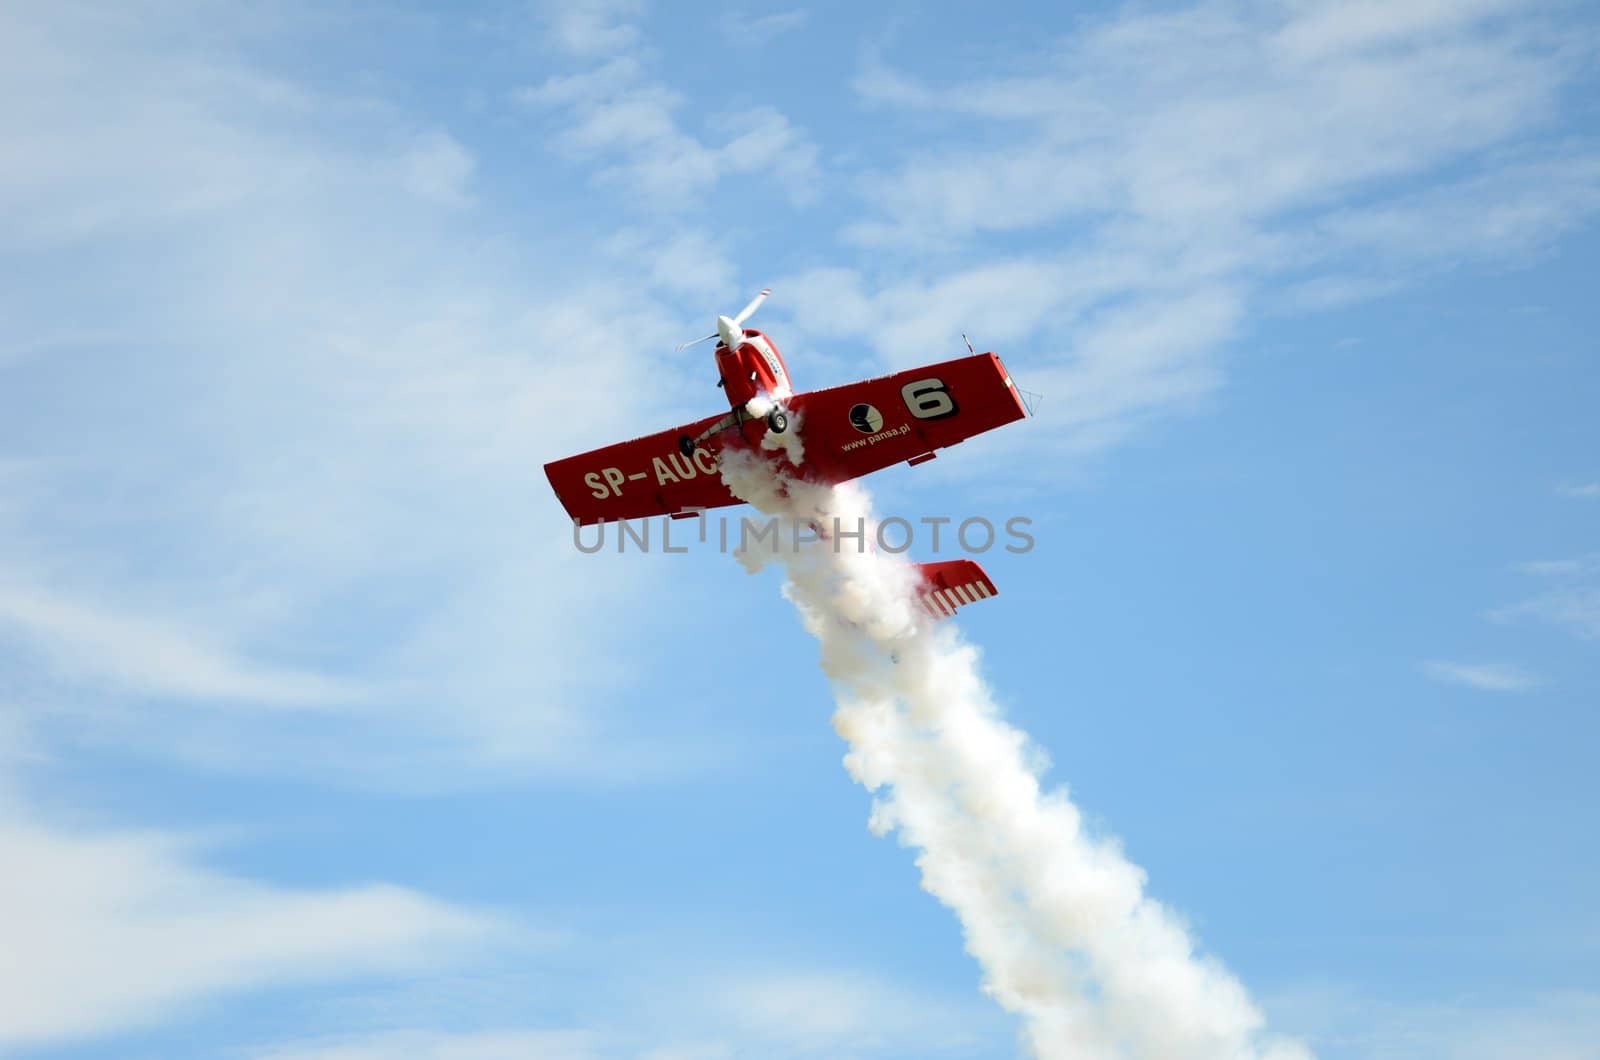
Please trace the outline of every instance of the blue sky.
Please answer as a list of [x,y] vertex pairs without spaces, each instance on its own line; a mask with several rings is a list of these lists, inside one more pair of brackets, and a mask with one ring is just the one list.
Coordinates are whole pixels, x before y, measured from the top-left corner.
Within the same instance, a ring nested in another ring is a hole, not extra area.
[[1262,1005],[1271,1026],[1329,1058],[1600,1056],[1600,853],[1593,837],[1600,611],[1600,381],[1595,340],[1600,156],[1593,5],[1499,0],[1018,6],[274,5],[266,11],[175,1],[0,12],[0,617],[0,1053],[44,1057],[437,1058],[1020,1055],[1013,1023],[982,996],[956,920],[920,888],[911,852],[867,832],[868,795],[847,777],[816,652],[769,570],[749,576],[726,555],[577,555],[541,463],[718,409],[708,355],[670,350],[771,285],[760,319],[804,388],[957,356],[964,331],[1043,398],[1038,417],[869,482],[884,512],[1034,519],[1036,549],[983,558],[1002,595],[960,617],[1008,716],[1051,758],[1050,772]]

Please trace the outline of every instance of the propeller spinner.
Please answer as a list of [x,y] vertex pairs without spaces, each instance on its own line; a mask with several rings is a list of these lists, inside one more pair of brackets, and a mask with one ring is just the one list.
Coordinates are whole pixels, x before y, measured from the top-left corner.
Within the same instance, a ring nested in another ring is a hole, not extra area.
[[743,325],[754,313],[771,293],[771,289],[764,289],[734,317],[719,315],[716,320],[716,331],[706,336],[677,346],[675,352],[712,339],[718,339],[731,350],[737,348],[744,340]]

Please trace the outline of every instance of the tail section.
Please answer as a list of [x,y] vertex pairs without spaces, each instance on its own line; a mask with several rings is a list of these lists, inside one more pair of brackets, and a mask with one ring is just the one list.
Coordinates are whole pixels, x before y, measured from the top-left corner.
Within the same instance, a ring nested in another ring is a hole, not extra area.
[[975,561],[968,559],[916,564],[921,581],[915,592],[918,604],[935,619],[949,618],[961,607],[995,595],[998,591],[993,582]]

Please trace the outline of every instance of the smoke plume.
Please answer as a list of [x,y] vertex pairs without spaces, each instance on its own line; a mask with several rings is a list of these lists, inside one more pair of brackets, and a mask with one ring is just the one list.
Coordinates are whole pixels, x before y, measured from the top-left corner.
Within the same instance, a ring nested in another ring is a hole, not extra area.
[[[835,728],[850,747],[844,761],[851,776],[875,795],[869,825],[877,835],[893,832],[916,853],[924,888],[957,914],[970,952],[981,966],[984,992],[1021,1019],[1023,1042],[1040,1058],[1146,1058],[1164,1060],[1308,1060],[1302,1044],[1265,1034],[1263,1018],[1239,982],[1217,963],[1202,956],[1175,915],[1145,894],[1145,874],[1109,839],[1088,834],[1081,814],[1064,792],[1041,790],[1041,757],[1023,733],[1001,719],[979,671],[977,654],[948,622],[932,626],[913,606],[914,568],[902,559],[823,539],[782,555],[746,554],[748,568],[779,559],[789,576],[784,590],[821,646],[821,662],[836,694]],[[722,473],[732,492],[767,514],[799,525],[873,525],[868,494],[856,484],[820,487],[775,470],[767,457],[732,448],[722,453]],[[786,525],[782,540],[799,537]]]

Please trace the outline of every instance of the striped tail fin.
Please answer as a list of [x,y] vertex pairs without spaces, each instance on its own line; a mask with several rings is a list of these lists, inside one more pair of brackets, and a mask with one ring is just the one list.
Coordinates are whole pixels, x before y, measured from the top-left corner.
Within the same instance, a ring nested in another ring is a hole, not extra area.
[[918,604],[935,619],[949,618],[961,607],[995,595],[998,591],[993,582],[975,561],[968,559],[916,564],[921,580],[915,592]]

